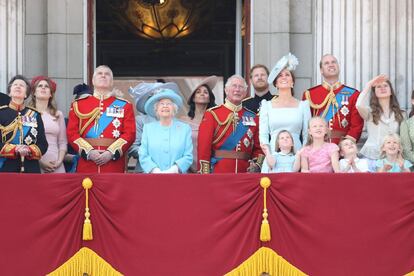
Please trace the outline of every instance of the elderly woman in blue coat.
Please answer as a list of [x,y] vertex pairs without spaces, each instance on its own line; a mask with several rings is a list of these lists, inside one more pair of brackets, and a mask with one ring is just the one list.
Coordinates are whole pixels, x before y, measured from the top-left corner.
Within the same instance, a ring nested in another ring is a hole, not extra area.
[[145,112],[149,115],[154,117],[158,120],[144,125],[141,144],[139,151],[139,161],[145,173],[186,173],[192,163],[193,158],[192,153],[193,147],[191,137],[191,129],[189,125],[175,119],[175,116],[183,103],[181,98],[178,94],[178,92],[171,89],[162,89],[158,93],[148,99],[145,105]]

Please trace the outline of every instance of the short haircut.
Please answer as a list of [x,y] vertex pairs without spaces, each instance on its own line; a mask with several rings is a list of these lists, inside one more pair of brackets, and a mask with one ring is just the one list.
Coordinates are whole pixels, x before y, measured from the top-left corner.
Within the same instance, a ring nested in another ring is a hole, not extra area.
[[249,74],[250,78],[252,78],[252,74],[254,70],[258,68],[263,68],[266,72],[268,76],[269,74],[269,70],[265,65],[261,64],[257,64],[255,65],[250,69]]

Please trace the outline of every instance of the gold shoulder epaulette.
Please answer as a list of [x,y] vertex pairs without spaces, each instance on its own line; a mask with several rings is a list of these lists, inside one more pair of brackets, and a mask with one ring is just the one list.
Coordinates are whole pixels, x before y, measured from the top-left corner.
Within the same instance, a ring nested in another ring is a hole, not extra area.
[[242,102],[246,101],[253,98],[254,97],[249,96],[251,97],[248,97],[242,100]]

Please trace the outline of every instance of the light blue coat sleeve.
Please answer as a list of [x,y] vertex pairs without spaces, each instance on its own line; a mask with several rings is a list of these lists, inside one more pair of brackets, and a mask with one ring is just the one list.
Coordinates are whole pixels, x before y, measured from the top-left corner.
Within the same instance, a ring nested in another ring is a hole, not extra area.
[[148,125],[144,124],[143,129],[142,135],[141,144],[139,148],[139,161],[141,166],[145,173],[150,173],[154,168],[158,167],[156,163],[153,160],[150,155],[149,148],[149,133]]

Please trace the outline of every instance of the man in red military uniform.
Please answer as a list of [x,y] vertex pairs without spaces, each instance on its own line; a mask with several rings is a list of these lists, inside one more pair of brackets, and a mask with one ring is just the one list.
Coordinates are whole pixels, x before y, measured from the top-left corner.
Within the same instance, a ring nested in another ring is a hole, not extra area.
[[331,141],[338,144],[343,137],[349,138],[356,142],[360,138],[364,123],[356,108],[356,102],[360,92],[353,88],[346,86],[338,81],[340,72],[338,63],[336,58],[330,54],[325,54],[320,61],[320,70],[324,80],[322,84],[309,89],[303,95],[303,99],[309,100],[312,116],[322,116],[328,122],[331,133]]
[[245,97],[247,92],[247,86],[245,80],[240,76],[234,75],[228,79],[225,87],[226,99],[225,104],[207,110],[199,127],[198,142],[199,173],[234,173],[259,172],[264,158],[260,145],[258,136],[259,128],[258,118],[254,112],[242,107],[242,101]]
[[72,104],[69,114],[69,119],[67,129],[67,135],[70,145],[80,154],[80,158],[76,172],[94,173],[109,172],[125,172],[126,166],[126,158],[129,147],[135,139],[135,120],[132,105],[124,99],[116,97],[112,95],[113,74],[109,67],[103,65],[96,68],[92,80],[94,88],[93,95],[75,100]]

